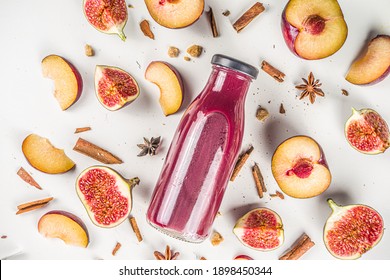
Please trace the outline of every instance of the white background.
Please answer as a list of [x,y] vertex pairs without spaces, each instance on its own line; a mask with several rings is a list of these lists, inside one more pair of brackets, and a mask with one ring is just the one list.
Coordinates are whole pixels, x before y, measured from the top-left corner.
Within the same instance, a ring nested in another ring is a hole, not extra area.
[[[124,43],[117,36],[100,33],[87,22],[83,14],[81,1],[43,1],[0,0],[0,50],[0,73],[2,102],[0,112],[0,161],[1,165],[0,204],[0,234],[9,237],[0,241],[0,251],[6,255],[5,247],[21,252],[13,259],[153,259],[153,250],[163,251],[167,244],[180,253],[180,260],[193,260],[201,256],[214,260],[230,260],[239,254],[246,254],[256,259],[276,260],[305,231],[316,244],[302,259],[333,260],[322,242],[322,230],[330,211],[325,199],[331,197],[340,204],[366,203],[379,211],[385,220],[385,227],[390,222],[389,153],[372,156],[361,154],[350,147],[344,137],[344,124],[351,113],[351,107],[376,109],[390,123],[390,77],[375,86],[360,87],[349,84],[344,78],[350,64],[368,39],[380,33],[390,34],[389,0],[355,1],[339,0],[350,31],[345,44],[334,56],[318,61],[305,61],[293,55],[286,46],[280,28],[281,13],[287,1],[262,1],[267,9],[238,35],[232,27],[232,23],[255,2],[247,0],[236,1],[214,0],[205,2],[213,7],[220,34],[220,38],[213,38],[205,14],[192,26],[179,30],[169,30],[152,21],[142,0],[127,0],[135,9],[129,9],[129,18],[124,31],[128,38]],[[146,223],[145,215],[149,200],[175,129],[184,110],[205,85],[211,69],[210,60],[215,52],[229,55],[258,66],[263,58],[286,74],[285,83],[279,83],[260,70],[258,78],[251,86],[246,99],[246,121],[243,151],[251,143],[255,149],[236,181],[229,184],[214,227],[226,240],[214,248],[208,239],[201,244],[191,244],[176,240],[157,232]],[[99,145],[120,156],[124,163],[113,167],[125,177],[139,176],[141,183],[134,191],[134,205],[132,213],[137,220],[145,241],[138,243],[128,221],[113,229],[102,229],[93,225],[76,194],[74,183],[80,171],[99,162],[71,150],[79,136]],[[298,134],[310,135],[323,146],[333,177],[332,184],[326,192],[315,198],[300,200],[287,197],[283,200],[268,197],[279,189],[270,171],[272,153],[282,140]],[[267,253],[254,251],[243,246],[233,234],[232,229],[237,219],[252,208],[266,206],[278,212],[284,222],[285,242],[281,248]],[[95,96],[93,84],[94,68],[99,64],[117,66],[131,73],[140,84],[141,94],[133,104],[117,112],[109,112],[100,105]],[[79,69],[84,81],[83,93],[79,101],[66,111],[61,111],[52,94],[53,83],[41,75],[41,61],[47,54],[58,54],[68,59]],[[185,85],[186,93],[182,109],[174,115],[165,118],[158,103],[158,88],[144,79],[144,71],[152,60],[164,60],[175,66],[181,74]],[[56,147],[63,148],[68,156],[76,162],[77,168],[63,175],[46,175],[29,166],[21,151],[21,142],[31,132],[49,138]],[[43,238],[37,231],[37,222],[45,212],[56,209],[72,212],[84,221],[89,231],[90,243],[87,249],[68,246],[61,241]],[[298,100],[295,86],[311,71],[321,80],[326,97],[317,99],[314,105],[308,104],[308,100]],[[161,136],[163,140],[162,148],[156,156],[139,158],[137,144],[142,142],[142,137]],[[383,238],[375,248],[364,255],[362,259],[390,259],[390,236],[386,229]],[[56,198],[48,206],[32,212],[16,216],[16,205],[48,196]],[[260,165],[269,191],[263,199],[259,200],[250,169],[255,161]],[[31,173],[44,190],[40,191],[23,182],[15,173],[22,166]],[[186,48],[193,44],[203,45],[205,52],[200,57],[187,63],[183,58]],[[155,36],[155,41],[143,36],[139,28],[139,21],[148,18]],[[271,115],[265,123],[259,122],[254,115],[259,104],[268,109]],[[169,58],[166,51],[171,44],[183,51],[179,58]],[[83,50],[86,42],[96,49],[96,57],[86,57]],[[77,135],[73,134],[75,127],[92,126],[92,131]],[[123,245],[115,257],[110,254],[117,241]],[[281,102],[287,111],[285,115],[278,113]],[[341,95],[341,88],[349,91],[349,97]],[[221,15],[227,9],[231,11],[229,18]]]

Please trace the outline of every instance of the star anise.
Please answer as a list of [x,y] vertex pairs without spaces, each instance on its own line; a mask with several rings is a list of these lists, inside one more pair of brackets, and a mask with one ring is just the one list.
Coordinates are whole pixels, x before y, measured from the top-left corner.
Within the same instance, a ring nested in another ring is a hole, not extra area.
[[297,85],[296,88],[300,90],[302,90],[301,95],[299,99],[302,99],[308,96],[311,103],[313,104],[317,95],[320,96],[324,97],[324,92],[320,89],[321,83],[319,83],[319,79],[315,79],[313,74],[311,71],[310,73],[307,80],[304,78],[301,79],[304,81],[304,84]]
[[166,247],[165,254],[162,253],[158,251],[154,251],[154,255],[157,260],[174,260],[178,257],[180,253],[178,252],[173,253],[170,249],[171,248],[167,245]]
[[155,155],[158,148],[160,144],[161,137],[160,136],[156,138],[153,138],[153,137],[149,140],[144,137],[144,144],[137,144],[137,145],[141,150],[141,151],[138,155],[139,157],[144,156],[148,154],[151,155]]

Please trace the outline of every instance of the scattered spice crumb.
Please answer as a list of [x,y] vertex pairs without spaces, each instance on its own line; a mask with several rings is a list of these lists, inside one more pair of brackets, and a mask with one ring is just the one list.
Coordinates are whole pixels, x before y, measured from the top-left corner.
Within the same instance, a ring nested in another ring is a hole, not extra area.
[[214,246],[218,246],[224,239],[221,234],[215,231],[214,231],[211,237],[211,244]]
[[1,238],[2,239],[6,239],[8,237],[6,235],[2,235]]
[[140,22],[140,28],[143,33],[146,37],[148,37],[153,40],[154,40],[154,35],[150,28],[149,22],[146,20],[144,20]]
[[121,247],[122,246],[121,243],[117,242],[112,252],[112,255],[115,256],[117,252]]
[[206,258],[202,256],[202,257],[199,258],[199,260],[208,260]]
[[85,55],[91,57],[89,56],[94,56],[95,53],[93,48],[88,44],[86,44],[85,47]]
[[229,10],[225,10],[222,14],[227,17],[230,15],[230,11]]
[[217,216],[222,216],[222,214],[219,210],[216,215]]
[[76,128],[74,133],[76,134],[79,133],[85,132],[91,130],[91,127],[79,127],[81,128]]
[[140,243],[143,239],[142,236],[136,221],[135,217],[130,217],[129,220],[132,228],[134,232],[135,233],[138,240]]
[[349,94],[349,92],[347,90],[343,89],[341,90],[343,95],[346,96],[350,95]]
[[285,114],[286,113],[283,103],[280,104],[279,113],[281,114]]
[[130,4],[128,4],[128,8],[134,8],[134,6]]
[[284,197],[283,193],[282,193],[278,191],[277,190],[275,194],[270,194],[270,197],[273,198],[279,197],[279,198],[283,200],[284,198]]
[[187,56],[184,56],[184,60],[187,61],[191,61],[191,58]]
[[203,50],[203,47],[199,45],[194,45],[190,46],[187,50],[187,52],[190,56],[195,57],[199,57],[201,54]]
[[260,121],[264,122],[269,116],[269,112],[264,108],[260,106],[259,107],[257,110],[256,114],[256,118]]
[[171,46],[170,46],[168,50],[168,56],[174,58],[174,57],[178,57],[180,53],[180,51],[177,47]]

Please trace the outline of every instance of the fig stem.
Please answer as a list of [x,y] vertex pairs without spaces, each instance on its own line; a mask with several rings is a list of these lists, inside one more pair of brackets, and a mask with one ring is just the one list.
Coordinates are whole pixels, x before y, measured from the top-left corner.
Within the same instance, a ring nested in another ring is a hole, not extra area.
[[123,31],[124,30],[118,30],[118,33],[117,33],[119,37],[120,37],[122,41],[125,41],[126,39],[126,37]]
[[333,211],[335,211],[339,208],[341,207],[335,203],[330,197],[328,200],[327,198],[327,201],[330,207]]
[[135,187],[137,185],[139,185],[140,181],[141,180],[137,177],[133,177],[135,178],[129,179],[127,181],[129,184],[131,189]]

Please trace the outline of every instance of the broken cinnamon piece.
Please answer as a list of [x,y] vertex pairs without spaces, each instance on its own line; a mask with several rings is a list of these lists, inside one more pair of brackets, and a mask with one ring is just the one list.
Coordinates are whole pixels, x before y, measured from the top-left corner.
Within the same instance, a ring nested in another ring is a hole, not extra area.
[[237,161],[232,173],[230,180],[230,181],[234,181],[238,174],[241,169],[247,160],[254,149],[252,145],[245,153],[241,155]]
[[94,49],[88,44],[86,44],[84,49],[85,51],[85,55],[91,57],[89,56],[94,56]]
[[53,199],[53,197],[49,197],[44,199],[33,201],[25,203],[22,204],[17,206],[18,210],[16,213],[16,215],[31,211],[37,209],[38,209],[44,206]]
[[256,2],[253,6],[242,15],[233,25],[234,28],[237,32],[238,33],[250,23],[251,21],[265,10],[265,8],[262,3],[258,2]]
[[23,167],[20,167],[20,168],[17,173],[18,176],[27,183],[36,188],[40,190],[42,190],[42,188],[34,179]]
[[214,38],[218,37],[219,35],[217,28],[217,27],[214,15],[211,7],[209,7],[209,11],[207,12],[206,13],[209,20],[210,26],[211,26],[212,34]]
[[144,35],[154,40],[154,35],[150,28],[149,22],[146,20],[144,20],[140,22],[140,28]]
[[135,217],[130,217],[129,220],[132,228],[139,242],[141,242],[143,239],[138,226],[136,221]]
[[107,164],[119,164],[123,163],[123,161],[109,152],[85,140],[81,138],[79,138],[75,145],[73,149],[74,150],[101,162]]
[[112,252],[112,255],[115,256],[117,252],[121,247],[121,243],[117,242]]
[[283,103],[280,104],[279,113],[281,114],[285,114],[286,113]]
[[224,239],[221,234],[215,231],[214,231],[212,235],[210,240],[212,245],[214,246],[218,246]]
[[285,74],[274,67],[264,60],[263,60],[261,64],[261,69],[271,76],[272,77],[279,82],[283,82],[284,80]]
[[296,260],[300,258],[303,255],[311,248],[316,244],[310,239],[310,237],[306,234],[304,233],[294,244],[292,248],[279,258],[279,260]]
[[76,134],[79,133],[85,132],[91,130],[91,127],[79,127],[81,128],[76,128],[74,133]]
[[262,174],[259,167],[257,163],[256,162],[252,169],[252,172],[255,182],[258,192],[260,198],[263,198],[263,193],[267,191]]
[[277,190],[275,194],[270,194],[270,197],[274,198],[275,197],[279,197],[280,199],[284,199],[284,197],[283,193],[282,193],[278,191]]
[[349,94],[347,90],[343,89],[342,90],[341,89],[342,93],[344,96],[348,96]]

